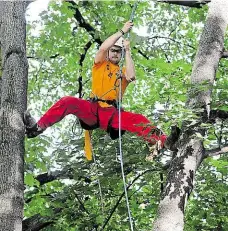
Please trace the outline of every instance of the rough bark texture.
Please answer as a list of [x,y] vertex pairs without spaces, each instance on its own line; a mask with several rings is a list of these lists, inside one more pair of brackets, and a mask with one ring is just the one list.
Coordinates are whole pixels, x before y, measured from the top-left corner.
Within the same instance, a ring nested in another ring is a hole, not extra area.
[[[162,200],[160,203],[158,211],[158,216],[154,224],[154,230],[159,231],[182,231],[184,228],[184,210],[189,196],[193,188],[193,183],[195,174],[203,159],[205,153],[203,143],[196,135],[197,132],[203,135],[205,131],[199,127],[202,122],[202,117],[197,121],[192,126],[190,121],[186,121],[182,127],[182,133],[178,145],[178,151],[175,155],[172,162]],[[211,98],[211,87],[213,83],[218,64],[223,52],[224,36],[228,21],[228,1],[216,0],[212,0],[203,32],[202,33],[198,51],[195,59],[191,79],[193,84],[206,87],[207,88],[195,90],[196,86],[193,86],[193,94],[191,94],[187,103],[188,108],[191,108],[196,111],[210,102]],[[203,83],[208,82],[207,85]]]
[[[198,51],[195,60],[192,73],[191,80],[193,87],[192,93],[189,104],[194,107],[201,106],[196,104],[200,103],[203,105],[209,105],[211,100],[211,96],[212,86],[215,79],[215,75],[218,65],[218,63],[223,54],[224,50],[224,35],[227,25],[227,13],[225,10],[227,6],[227,1],[215,0],[217,1],[212,1],[210,9],[204,29],[201,37]],[[214,2],[217,2],[217,5],[214,5]]]
[[[46,227],[54,223],[53,221],[48,221],[48,218],[43,217],[38,214],[36,215],[35,215],[31,217],[30,217],[23,221],[23,227],[22,231],[37,231],[41,230]],[[56,209],[56,213],[61,211],[62,210],[58,211],[60,209]]]
[[190,134],[187,134],[188,137],[182,137],[183,142],[180,142],[179,147],[181,147],[172,162],[167,181],[163,195],[163,198],[159,206],[158,214],[157,215],[158,217],[154,225],[154,230],[159,231],[182,231],[184,227],[184,208],[187,200],[193,188],[193,181],[195,173],[201,162],[203,157],[204,150],[201,141],[199,141],[195,138],[185,141],[184,140],[188,139]]
[[2,85],[2,65],[1,52],[1,46],[0,48],[0,109],[1,107],[1,95],[2,89],[1,91]]
[[3,72],[2,73],[2,90],[1,97],[0,120],[0,230],[9,231],[22,231],[23,207],[23,192],[24,188],[23,183],[23,178],[24,134],[23,113],[26,108],[27,70],[28,72],[28,66],[26,56],[26,23],[25,18],[26,2],[20,1],[0,1],[0,36]]
[[[1,101],[1,93],[2,89],[1,91],[2,84],[1,71],[0,69],[0,103]],[[1,63],[0,62],[0,64],[1,64]]]

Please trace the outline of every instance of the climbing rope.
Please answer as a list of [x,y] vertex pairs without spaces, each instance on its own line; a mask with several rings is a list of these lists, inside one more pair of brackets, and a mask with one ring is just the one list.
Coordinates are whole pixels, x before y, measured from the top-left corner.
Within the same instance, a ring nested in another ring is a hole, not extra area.
[[[123,61],[125,53],[124,48],[122,45],[121,59],[120,64],[119,75],[117,76],[119,79],[119,88],[118,105],[118,109],[119,135],[119,150],[120,160],[121,170],[124,188],[126,202],[128,213],[129,220],[131,231],[134,231],[132,218],[131,216],[131,212],[129,203],[127,190],[125,177],[124,170],[123,155],[122,151],[122,147],[121,128],[121,108],[122,90],[122,77]],[[134,16],[138,2],[137,4],[137,0],[134,4],[130,18],[130,22],[131,20],[133,23]],[[127,37],[129,40],[130,36],[130,32],[128,32]]]
[[[127,190],[125,177],[124,170],[123,158],[122,147],[121,127],[121,105],[122,87],[122,77],[123,76],[120,76],[119,87],[119,93],[118,108],[119,132],[119,149],[120,161],[122,177],[123,181],[125,196],[129,219],[131,231],[133,231],[133,224],[131,214],[129,203]],[[124,52],[122,48],[122,57],[124,54]],[[122,69],[121,71],[122,72]]]
[[96,173],[96,176],[98,185],[100,198],[102,214],[104,215],[104,204],[102,192],[100,180],[98,174],[98,167],[95,155],[94,151],[93,154],[93,158],[96,170],[95,169]]
[[[119,68],[119,73],[117,76],[117,78],[115,84],[114,83],[114,88],[105,93],[100,97],[101,99],[109,92],[113,90],[116,90],[117,86],[117,80],[119,83],[119,88],[118,101],[117,99],[118,105],[117,103],[118,111],[118,117],[119,127],[118,125],[119,131],[119,151],[121,170],[122,178],[123,180],[124,190],[126,202],[128,212],[128,216],[130,225],[131,231],[134,231],[130,208],[129,203],[127,190],[125,177],[124,170],[123,156],[122,149],[121,127],[121,108],[122,88],[122,76],[123,62],[125,54],[124,47],[122,46],[121,58]],[[101,201],[102,213],[104,214],[103,198],[101,189],[101,185],[98,177],[97,170],[96,172],[98,185],[99,187],[99,192]],[[133,6],[130,18],[130,21],[134,22],[133,21],[135,13],[138,3],[138,1],[136,1]],[[94,163],[97,169],[97,164],[95,155],[93,154],[94,159]],[[127,35],[126,36],[128,40],[130,37],[130,32],[129,31]],[[75,132],[76,129],[71,129]],[[118,80],[119,78],[119,82]]]

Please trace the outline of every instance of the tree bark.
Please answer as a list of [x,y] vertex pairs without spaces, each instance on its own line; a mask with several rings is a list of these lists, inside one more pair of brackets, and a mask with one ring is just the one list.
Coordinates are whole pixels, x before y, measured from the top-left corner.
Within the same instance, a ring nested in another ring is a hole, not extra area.
[[[202,120],[200,117],[194,124],[190,121],[186,121],[182,126],[182,133],[178,145],[178,150],[172,162],[163,196],[158,209],[158,216],[154,224],[153,230],[160,231],[182,231],[184,228],[184,209],[187,203],[187,200],[193,188],[193,183],[195,174],[203,159],[205,152],[202,140],[197,137],[197,133],[203,136],[205,131],[200,126]],[[209,104],[211,100],[211,91],[219,61],[223,52],[224,36],[228,21],[228,1],[216,0],[212,0],[209,10],[207,19],[201,37],[197,54],[195,59],[191,79],[193,86],[193,90],[194,94],[191,94],[186,106],[194,111],[201,109],[202,105],[205,106]],[[196,86],[204,86],[203,89],[199,88],[196,92]]]
[[[212,87],[215,79],[216,69],[217,71],[219,61],[223,54],[224,48],[224,36],[227,25],[227,12],[224,12],[224,8],[227,9],[227,1],[218,0],[214,0],[210,5],[210,10],[208,14],[207,20],[201,37],[192,72],[191,81],[193,85],[193,88],[190,96],[189,105],[194,108],[203,105],[209,106],[211,101],[211,97]],[[217,6],[214,5],[216,1]],[[204,87],[201,89],[202,85]]]
[[[1,92],[3,91],[1,89],[2,88],[2,79],[0,74],[0,108],[1,108]],[[1,73],[0,73],[1,74]]]
[[0,206],[0,230],[15,231],[22,231],[23,207],[23,192],[24,188],[23,184],[24,144],[24,133],[23,114],[26,109],[26,96],[27,84],[28,66],[26,56],[26,23],[25,19],[26,3],[25,1],[0,1],[0,37],[2,56],[2,65],[3,69],[2,76],[2,89],[0,115]]
[[[42,215],[37,214],[33,216],[28,218],[27,219],[23,221],[23,227],[22,231],[37,231],[41,230],[46,227],[55,223],[54,221],[49,221],[48,218],[44,217],[40,216]],[[56,213],[61,211],[61,209],[56,209]]]
[[184,6],[197,8],[201,8],[203,4],[204,5],[208,3],[212,1],[210,0],[180,0],[176,1],[172,0],[157,0],[158,2],[162,2],[172,4]]
[[[1,95],[2,89],[1,91],[2,85],[2,65],[1,52],[1,46],[0,48],[0,109],[1,107]],[[1,23],[0,25],[1,27]]]

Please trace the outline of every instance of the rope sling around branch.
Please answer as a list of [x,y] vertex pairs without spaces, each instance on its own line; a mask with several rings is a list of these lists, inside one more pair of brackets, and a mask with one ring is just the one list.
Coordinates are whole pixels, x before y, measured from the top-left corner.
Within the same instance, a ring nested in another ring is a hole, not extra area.
[[[122,147],[121,128],[121,106],[122,88],[122,72],[124,55],[125,55],[124,47],[122,47],[121,61],[120,65],[119,74],[120,79],[119,84],[119,90],[118,105],[118,109],[119,135],[119,150],[120,158],[121,170],[124,187],[125,196],[128,213],[129,220],[131,231],[134,231],[132,218],[131,216],[131,212],[129,203],[127,190],[125,177],[124,170],[123,158]],[[138,3],[137,0],[134,4],[130,18],[130,22],[131,20],[133,22],[135,11]],[[128,32],[127,37],[129,40],[130,36],[130,32]]]

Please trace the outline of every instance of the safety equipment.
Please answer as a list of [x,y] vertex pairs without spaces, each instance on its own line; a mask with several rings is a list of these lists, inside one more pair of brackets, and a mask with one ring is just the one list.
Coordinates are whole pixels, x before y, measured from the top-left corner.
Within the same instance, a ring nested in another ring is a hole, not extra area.
[[91,132],[93,131],[85,130],[85,145],[84,147],[85,155],[87,159],[88,160],[90,160],[88,161],[92,160],[92,152],[91,137]]
[[122,48],[123,47],[123,43],[124,41],[123,37],[120,37],[116,42],[114,45],[114,46],[118,46]]

